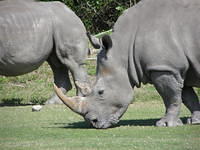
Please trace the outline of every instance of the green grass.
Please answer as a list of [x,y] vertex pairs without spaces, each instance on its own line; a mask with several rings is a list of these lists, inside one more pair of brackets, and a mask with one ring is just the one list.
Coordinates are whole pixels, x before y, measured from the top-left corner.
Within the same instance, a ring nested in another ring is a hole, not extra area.
[[[0,107],[0,150],[53,150],[137,150],[198,150],[200,146],[200,125],[185,125],[181,127],[167,128],[158,128],[154,126],[155,122],[164,114],[164,106],[160,97],[152,85],[145,85],[140,88],[135,90],[134,94],[135,100],[116,127],[104,130],[97,130],[89,127],[82,118],[61,105],[44,106],[40,112],[31,112],[31,105],[25,106],[21,104],[41,103],[47,100],[52,94],[53,90],[52,85],[53,79],[52,72],[47,63],[44,63],[39,69],[31,73],[22,76],[14,77],[6,77],[0,76],[0,103],[6,107]],[[86,61],[86,67],[91,79],[94,79],[95,71],[95,61]],[[186,108],[182,106],[181,116],[184,122],[190,114]],[[69,92],[69,96],[76,94],[74,89]],[[196,89],[199,97],[200,94],[200,90]],[[7,105],[20,105],[15,107]]]
[[[44,63],[40,68],[30,73],[20,76],[14,77],[10,77],[0,76],[0,104],[11,105],[27,104],[32,103],[43,103],[51,97],[53,93],[53,75],[51,69],[47,63]],[[87,68],[89,76],[94,76],[96,71],[95,70],[95,61],[86,61],[86,70]],[[68,93],[71,97],[71,95],[75,95],[75,88],[74,88]]]
[[[99,130],[91,128],[84,121],[81,117],[72,112],[63,105],[44,106],[40,112],[31,112],[31,106],[5,107],[0,107],[0,149],[5,150],[9,150],[13,149],[18,150],[68,150],[117,150],[115,149],[124,150],[198,150],[200,145],[200,125],[185,125],[181,127],[163,128],[154,127],[155,121],[161,117],[164,111],[162,102],[156,101],[152,101],[150,102],[137,102],[131,105],[119,123],[117,127],[104,130]],[[182,118],[188,116],[189,112],[183,107],[181,114]]]
[[36,100],[40,101],[44,101],[48,99],[52,94],[52,87],[53,77],[52,72],[50,68],[47,63],[44,63],[40,68],[30,73],[21,76],[13,77],[8,77],[0,76],[0,102],[8,104],[6,103],[12,104],[12,100],[14,104],[16,103],[25,104],[26,104]]

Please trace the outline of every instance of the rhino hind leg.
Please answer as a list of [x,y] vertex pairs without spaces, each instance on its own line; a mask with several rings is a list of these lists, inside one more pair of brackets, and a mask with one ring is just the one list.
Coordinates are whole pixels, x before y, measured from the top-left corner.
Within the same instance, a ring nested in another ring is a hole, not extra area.
[[151,79],[156,89],[162,98],[164,102],[166,109],[166,111],[164,117],[160,119],[160,120],[156,122],[156,126],[170,126],[168,127],[175,126],[179,126],[183,124],[181,120],[179,118],[180,109],[182,101],[182,96],[181,98],[182,92],[183,83],[181,83],[182,80],[176,78],[172,73],[168,72],[152,72],[151,75]]
[[189,109],[192,114],[192,115],[189,119],[188,117],[187,123],[190,124],[200,124],[200,105],[198,97],[192,87],[186,87],[186,85],[183,89],[182,96],[183,102],[188,109]]

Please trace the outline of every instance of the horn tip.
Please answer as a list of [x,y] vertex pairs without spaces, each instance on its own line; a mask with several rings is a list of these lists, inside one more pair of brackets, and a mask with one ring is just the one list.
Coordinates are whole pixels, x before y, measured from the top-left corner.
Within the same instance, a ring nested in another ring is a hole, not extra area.
[[54,82],[53,84],[54,88],[57,88],[57,86]]
[[54,83],[53,82],[54,89],[56,93],[59,93],[60,89],[61,88],[57,88],[59,87]]
[[57,85],[54,83],[53,84],[54,89],[58,89]]

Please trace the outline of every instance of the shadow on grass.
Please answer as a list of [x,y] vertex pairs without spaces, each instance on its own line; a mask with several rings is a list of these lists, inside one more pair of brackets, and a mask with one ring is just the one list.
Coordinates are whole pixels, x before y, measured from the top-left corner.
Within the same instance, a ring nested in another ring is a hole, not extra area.
[[92,129],[92,127],[89,123],[82,121],[78,122],[75,122],[67,124],[65,123],[54,123],[54,125],[59,125],[58,129],[59,128],[70,129]]
[[24,106],[36,104],[45,104],[43,103],[47,100],[46,99],[42,98],[32,98],[29,103],[25,103],[22,101],[25,101],[21,98],[11,98],[7,99],[2,99],[0,103],[0,107],[11,106]]
[[[159,119],[139,119],[137,120],[121,120],[117,125],[110,127],[113,128],[123,126],[154,126],[156,121]],[[54,123],[54,125],[59,125],[61,126],[57,128],[73,129],[94,129],[89,123],[82,121],[78,122],[76,122],[68,124],[62,123]]]
[[2,99],[0,105],[1,106],[23,106],[28,104],[24,104],[20,103],[24,100],[23,99],[17,98],[13,98],[9,99]]
[[[154,126],[156,121],[159,119],[139,119],[137,120],[121,120],[117,125],[110,127],[113,128],[123,126]],[[60,127],[53,127],[51,128],[56,128],[71,129],[94,129],[89,123],[82,121],[78,122],[74,122],[69,124],[63,123],[55,123],[53,124]]]
[[[157,119],[144,119],[128,120],[121,120],[117,125],[110,127],[113,128],[123,126],[155,126],[157,120],[158,122],[159,118]],[[89,123],[82,121],[79,122],[77,122],[71,123],[66,125],[66,123],[56,123],[53,125],[59,125],[61,126],[57,128],[70,129],[94,129]],[[187,117],[182,117],[181,120],[182,120],[185,125],[186,123]]]
[[[154,126],[155,122],[159,119],[139,119],[137,120],[121,120],[118,124],[111,127],[112,128],[123,126]],[[80,129],[80,128],[85,129],[83,128],[88,129],[92,129],[93,127],[88,123],[81,121],[83,122],[76,122],[66,125],[68,126],[66,126],[62,128]]]

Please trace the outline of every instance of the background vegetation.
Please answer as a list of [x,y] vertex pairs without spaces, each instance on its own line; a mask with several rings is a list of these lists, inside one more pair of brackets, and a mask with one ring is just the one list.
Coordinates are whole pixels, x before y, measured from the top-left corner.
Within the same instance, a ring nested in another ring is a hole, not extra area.
[[[85,25],[88,31],[89,31],[94,34],[97,33],[105,31],[111,29],[114,24],[119,16],[123,11],[124,10],[132,6],[141,0],[58,0],[62,2],[63,2],[73,10],[81,19]],[[42,0],[45,1],[54,1],[52,0]]]

